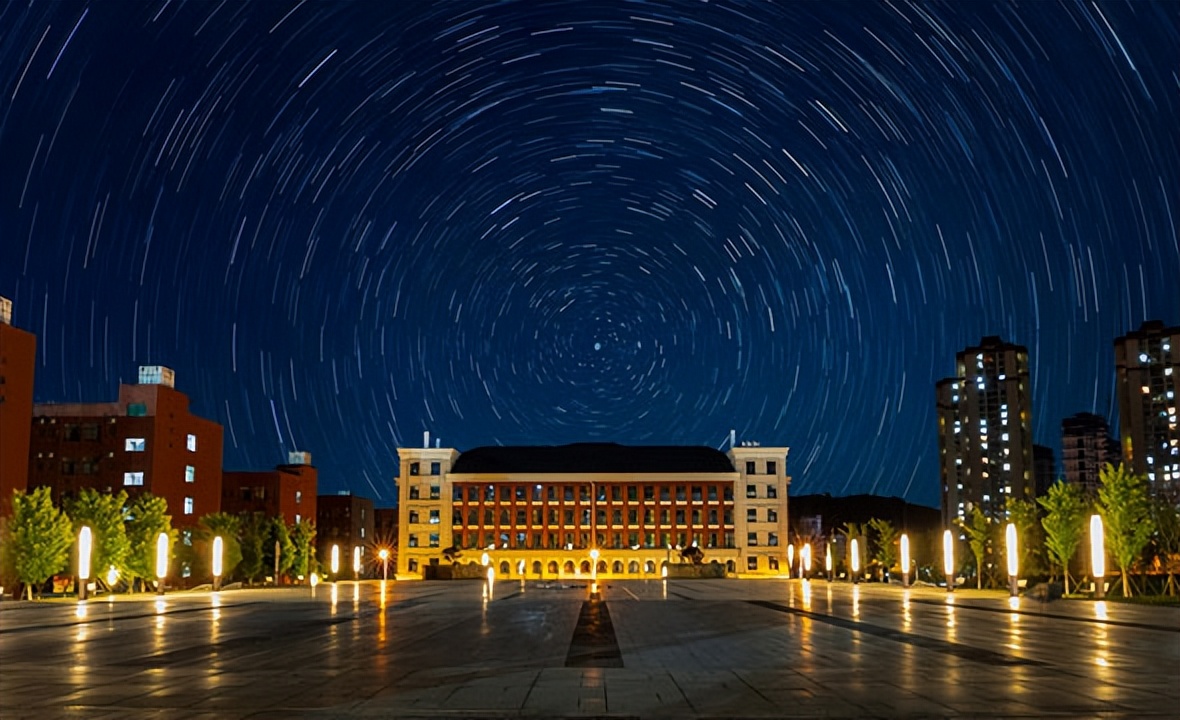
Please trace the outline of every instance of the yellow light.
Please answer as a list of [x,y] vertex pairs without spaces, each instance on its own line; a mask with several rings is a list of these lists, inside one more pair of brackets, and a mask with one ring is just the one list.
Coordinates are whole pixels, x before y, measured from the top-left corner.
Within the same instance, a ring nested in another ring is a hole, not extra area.
[[108,570],[106,577],[108,587],[111,588],[113,593],[113,588],[118,578],[119,573],[115,566],[111,565]]
[[1009,576],[1014,577],[1018,575],[1018,549],[1017,530],[1015,524],[1010,522],[1006,525],[1005,535],[1007,555],[1007,567]]
[[381,548],[378,553],[379,558],[383,561],[387,560],[389,556],[389,549]]
[[1096,578],[1103,578],[1105,573],[1104,531],[1102,519],[1100,515],[1094,513],[1090,520],[1091,551],[1092,573]]
[[168,562],[169,538],[167,533],[161,532],[157,538],[156,567],[156,574],[161,581],[167,576]]
[[331,549],[330,566],[331,573],[334,575],[338,574],[339,570],[339,545],[333,545]]
[[954,574],[954,539],[950,529],[944,531],[943,541],[944,559],[944,572],[948,577]]
[[486,567],[489,565],[490,559],[488,553],[484,552],[481,556],[481,564]]
[[353,569],[355,573],[359,573],[361,570],[361,548],[358,546],[354,546],[353,557]]
[[903,533],[900,539],[900,544],[901,564],[902,572],[908,574],[911,562],[910,555],[910,549],[908,535]]
[[860,568],[860,563],[858,541],[855,537],[851,541],[851,567],[854,574],[858,573]]
[[810,543],[806,543],[801,552],[802,560],[805,572],[810,573],[812,565],[812,552]]
[[212,573],[214,577],[221,577],[223,570],[223,562],[224,542],[222,536],[214,536],[212,548]]
[[592,549],[590,552],[590,556],[592,560],[597,561],[599,557],[600,553],[599,553],[598,549]]
[[825,562],[825,568],[826,572],[830,573],[833,568],[831,553],[831,549],[830,545],[826,545]]
[[793,569],[794,563],[795,548],[794,548],[793,544],[788,544],[787,548],[788,570]]
[[91,570],[92,536],[92,532],[89,526],[84,526],[79,530],[78,549],[79,554],[78,575],[80,581],[85,581],[90,578]]
[[313,572],[310,576],[310,584],[313,589],[318,585],[319,581],[319,577],[318,573]]

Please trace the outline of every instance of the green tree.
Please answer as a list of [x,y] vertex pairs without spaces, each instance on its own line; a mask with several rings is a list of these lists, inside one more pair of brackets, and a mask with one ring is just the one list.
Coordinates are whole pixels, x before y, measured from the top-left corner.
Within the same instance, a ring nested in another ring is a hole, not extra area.
[[960,526],[967,536],[969,546],[975,561],[977,577],[977,589],[982,589],[984,570],[984,559],[988,552],[992,539],[993,525],[988,517],[977,507],[973,507],[968,521],[959,521]]
[[1154,541],[1156,558],[1160,568],[1168,575],[1165,590],[1167,595],[1174,595],[1176,591],[1175,573],[1180,563],[1180,506],[1163,496],[1156,498],[1152,504],[1153,523],[1155,528],[1155,537]]
[[248,583],[253,583],[262,573],[264,560],[263,547],[268,529],[268,524],[264,515],[259,512],[246,512],[239,515],[239,522],[240,528],[238,538],[240,543],[242,559],[238,569]]
[[314,524],[301,520],[291,527],[290,534],[293,550],[294,561],[290,571],[298,578],[309,578],[311,573],[317,571],[314,556],[314,543],[316,532]]
[[1045,538],[1045,545],[1051,565],[1062,569],[1065,594],[1070,592],[1070,577],[1069,566],[1085,534],[1089,507],[1082,487],[1059,480],[1049,487],[1047,495],[1037,500],[1045,511],[1041,524]]
[[91,562],[94,578],[104,578],[108,568],[113,567],[122,575],[126,572],[130,545],[126,532],[127,507],[128,497],[123,489],[115,494],[103,493],[90,488],[86,488],[66,504],[66,510],[73,522],[73,529],[75,537],[83,525],[90,527],[94,538]]
[[[846,523],[838,531],[845,536],[846,564],[850,580],[852,576],[851,560],[852,546],[852,540],[856,539],[858,546],[858,555],[862,558],[869,557],[869,549],[867,546],[867,538],[863,526],[859,523],[851,523]],[[859,570],[864,571],[863,562]]]
[[212,577],[212,555],[214,538],[221,537],[223,545],[222,552],[222,580],[228,580],[240,564],[243,556],[239,540],[240,523],[238,517],[227,513],[217,512],[203,516],[195,529],[192,547],[192,558],[189,562],[194,577]]
[[1038,505],[1034,501],[1009,497],[1006,507],[1009,519],[1016,526],[1018,538],[1019,564],[1020,573],[1025,577],[1042,575],[1045,571],[1044,542],[1038,509]]
[[171,524],[171,517],[167,512],[167,503],[165,499],[144,492],[133,500],[127,512],[126,533],[130,546],[126,566],[131,581],[137,581],[145,588],[147,581],[156,579],[156,552],[158,535],[162,532],[168,534],[170,545],[175,545],[176,533]]
[[[294,544],[292,542],[290,533],[281,515],[269,518],[267,530],[267,535],[264,545],[264,561],[266,569],[273,571],[275,567],[275,552],[276,542],[278,545],[278,572],[280,576],[289,575],[296,561]],[[278,577],[275,582],[278,584]]]
[[1100,472],[1100,486],[1098,490],[1098,508],[1103,520],[1106,548],[1120,569],[1124,597],[1131,597],[1131,586],[1128,576],[1129,569],[1140,556],[1150,540],[1154,531],[1150,503],[1148,499],[1146,477],[1136,475],[1122,463],[1116,468],[1108,463]]
[[71,522],[67,515],[53,505],[49,487],[39,487],[29,493],[15,491],[12,500],[12,516],[9,531],[9,540],[4,546],[5,552],[10,554],[12,566],[18,579],[27,586],[28,599],[33,600],[33,588],[67,566],[74,541]]
[[874,518],[869,521],[869,527],[874,535],[874,552],[873,559],[881,565],[884,571],[889,571],[898,561],[898,546],[900,532],[892,523],[884,519]]

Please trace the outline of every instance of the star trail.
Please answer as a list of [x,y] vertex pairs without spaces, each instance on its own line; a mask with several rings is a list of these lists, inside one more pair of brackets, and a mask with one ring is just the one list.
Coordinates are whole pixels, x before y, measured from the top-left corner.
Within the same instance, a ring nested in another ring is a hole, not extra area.
[[10,2],[0,6],[0,293],[15,301],[14,324],[38,334],[37,402],[106,401],[146,363],[172,367],[195,412],[224,424],[226,469],[268,469],[296,448],[313,453],[323,492],[348,489],[390,504],[397,446],[417,446],[425,429],[451,447],[593,441],[721,446],[732,427],[740,439],[791,446],[792,492],[881,493],[936,506],[939,486],[933,382],[952,373],[955,352],[989,334],[1028,346],[1033,370],[1034,440],[1059,448],[1061,418],[1085,410],[1117,421],[1111,341],[1149,318],[1180,322],[1180,74],[1180,5],[1173,2],[914,3],[690,1],[304,2]]

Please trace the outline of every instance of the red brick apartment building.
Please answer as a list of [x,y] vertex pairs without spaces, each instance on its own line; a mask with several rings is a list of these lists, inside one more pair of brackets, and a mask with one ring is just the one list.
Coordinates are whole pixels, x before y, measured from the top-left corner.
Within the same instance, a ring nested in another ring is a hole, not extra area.
[[11,513],[11,495],[16,490],[25,490],[27,486],[30,428],[29,422],[32,415],[36,340],[35,335],[11,326],[12,302],[0,296],[0,517]]
[[234,514],[245,512],[261,512],[270,517],[282,516],[287,526],[301,521],[316,522],[318,470],[311,464],[311,454],[307,452],[289,452],[288,463],[266,471],[228,471],[223,473],[221,507],[223,512]]
[[332,545],[338,545],[340,555],[340,576],[347,578],[352,577],[352,560],[353,548],[360,546],[365,572],[371,572],[376,552],[372,549],[374,534],[374,508],[372,500],[345,493],[334,495],[321,495],[317,497],[316,532],[317,557],[324,568],[330,567]]
[[132,497],[147,491],[166,499],[174,527],[193,527],[202,515],[218,511],[221,502],[223,430],[218,423],[191,414],[188,397],[174,388],[174,371],[160,366],[140,366],[138,385],[120,385],[118,401],[103,403],[35,404],[29,453],[29,487],[50,486],[55,502],[60,503],[87,487],[109,493],[124,489]]

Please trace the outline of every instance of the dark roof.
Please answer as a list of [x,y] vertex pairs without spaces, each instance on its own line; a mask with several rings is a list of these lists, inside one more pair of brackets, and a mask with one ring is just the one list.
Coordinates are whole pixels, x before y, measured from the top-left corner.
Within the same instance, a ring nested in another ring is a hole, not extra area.
[[734,473],[733,465],[725,454],[709,447],[691,446],[626,446],[613,443],[579,443],[559,446],[489,446],[477,448],[461,453],[450,472],[467,474],[502,473]]

